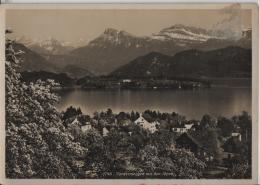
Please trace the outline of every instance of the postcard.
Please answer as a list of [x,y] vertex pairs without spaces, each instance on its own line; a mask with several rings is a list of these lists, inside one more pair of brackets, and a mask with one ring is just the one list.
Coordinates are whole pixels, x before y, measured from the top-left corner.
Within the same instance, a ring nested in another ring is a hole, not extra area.
[[175,4],[170,4],[52,4],[40,4],[0,5],[1,45],[1,92],[1,184],[116,184],[242,184],[256,184],[258,169],[258,65],[258,5],[247,3],[219,4]]

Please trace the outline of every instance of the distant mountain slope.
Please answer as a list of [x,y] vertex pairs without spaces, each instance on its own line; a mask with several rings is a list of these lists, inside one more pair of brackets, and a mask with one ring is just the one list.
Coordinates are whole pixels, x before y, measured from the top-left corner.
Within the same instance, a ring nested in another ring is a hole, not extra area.
[[[93,76],[93,73],[86,69],[69,63],[69,62],[63,60],[65,56],[61,55],[48,55],[48,57],[45,56],[47,55],[41,55],[31,50],[22,44],[18,43],[14,43],[14,48],[15,52],[20,50],[24,52],[21,56],[22,59],[21,66],[18,70],[21,71],[27,71],[32,72],[43,71],[55,73],[66,73],[69,77],[74,78],[80,78],[84,76]],[[48,60],[50,56],[52,56],[56,59],[50,60]]]
[[168,69],[170,67],[170,63],[171,57],[157,52],[152,52],[144,56],[139,57],[127,64],[119,68],[110,74],[113,76],[122,77],[127,77],[134,78],[152,76],[163,76]]
[[59,41],[53,38],[49,38],[45,40],[32,40],[23,36],[19,38],[16,38],[16,42],[24,44],[26,47],[39,54],[44,54],[57,55],[66,54],[75,48],[68,43]]
[[66,66],[61,70],[62,72],[67,74],[69,77],[78,79],[83,77],[87,76],[91,77],[95,75],[88,70],[74,65],[68,65]]
[[129,63],[115,70],[111,75],[121,78],[152,77],[164,76],[165,77],[190,77],[194,78],[213,77],[251,77],[251,60],[252,62],[251,53],[251,49],[246,49],[239,47],[228,47],[226,48],[209,51],[189,50],[177,53],[177,54],[171,57],[154,52],[137,58]]
[[54,72],[58,69],[54,65],[46,60],[40,55],[34,52],[26,47],[22,44],[18,43],[15,43],[13,46],[15,51],[19,51],[20,50],[24,52],[21,56],[22,61],[21,64],[21,68],[18,69],[21,71],[40,71],[42,70],[47,71]]

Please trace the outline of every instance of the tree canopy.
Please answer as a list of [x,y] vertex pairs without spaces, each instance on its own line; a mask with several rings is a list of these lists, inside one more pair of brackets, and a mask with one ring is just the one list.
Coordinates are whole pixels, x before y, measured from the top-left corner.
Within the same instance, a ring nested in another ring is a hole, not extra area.
[[61,116],[59,112],[55,109],[54,103],[58,101],[58,97],[52,91],[52,87],[58,85],[52,80],[43,81],[39,80],[37,82],[26,85],[20,79],[20,74],[16,71],[22,61],[18,57],[24,52],[15,52],[11,41],[7,41],[6,46],[6,59],[5,63],[6,73],[5,80],[6,78],[6,175],[10,178],[72,178],[77,177],[77,171],[73,165],[73,161],[83,156],[86,151],[86,148],[82,147],[80,143],[74,142],[71,136],[64,127],[60,118]]

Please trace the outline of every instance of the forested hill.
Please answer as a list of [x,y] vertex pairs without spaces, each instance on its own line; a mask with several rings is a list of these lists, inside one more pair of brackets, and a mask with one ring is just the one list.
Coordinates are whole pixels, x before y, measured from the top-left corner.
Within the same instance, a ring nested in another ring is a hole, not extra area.
[[75,83],[74,79],[70,78],[67,74],[63,73],[58,74],[56,73],[48,72],[44,71],[32,72],[28,72],[26,71],[21,73],[22,79],[23,81],[28,83],[31,82],[36,82],[38,80],[44,80],[51,79],[60,84],[62,88],[63,87],[69,87],[74,85]]
[[215,77],[230,77],[234,78],[241,77],[251,77],[252,65],[252,53],[251,49],[246,49],[239,47],[234,47],[230,46],[225,48],[208,51],[200,51],[195,49],[183,51],[178,53],[173,56],[169,56],[156,52],[152,52],[146,55],[137,58],[127,64],[120,67],[109,75],[121,78],[152,77],[156,77],[160,76],[167,77],[183,77],[192,78]]

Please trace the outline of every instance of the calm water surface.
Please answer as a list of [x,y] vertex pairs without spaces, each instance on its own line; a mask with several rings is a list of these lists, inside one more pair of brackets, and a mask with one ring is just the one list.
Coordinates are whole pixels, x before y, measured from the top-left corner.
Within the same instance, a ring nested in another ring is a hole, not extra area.
[[200,119],[205,114],[209,114],[213,116],[225,116],[230,117],[243,111],[248,111],[251,115],[251,88],[214,87],[214,88],[202,90],[80,90],[82,89],[68,90],[60,92],[61,100],[57,106],[59,110],[66,110],[68,106],[80,107],[85,114],[92,115],[96,111],[106,110],[110,107],[115,112],[126,111],[124,112],[129,112],[133,110],[141,112],[147,109],[154,110],[158,110],[162,112],[176,112],[185,116],[189,119]]

